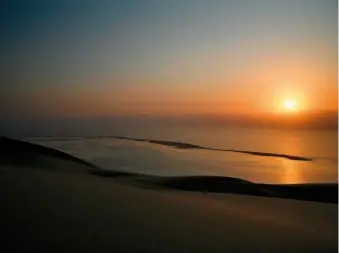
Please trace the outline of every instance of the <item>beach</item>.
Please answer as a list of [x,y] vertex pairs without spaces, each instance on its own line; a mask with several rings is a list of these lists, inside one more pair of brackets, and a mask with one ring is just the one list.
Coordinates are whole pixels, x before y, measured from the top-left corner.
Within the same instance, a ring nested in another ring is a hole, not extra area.
[[272,1],[266,0],[206,1],[128,1],[124,0],[98,1],[33,1],[1,1],[1,34],[4,39],[0,44],[2,70],[0,77],[0,253],[227,253],[338,253],[338,0],[316,1]]
[[[1,210],[1,252],[62,252],[66,251],[93,252],[250,252],[337,252],[337,204],[268,197],[264,197],[236,194],[194,191],[152,187],[149,179],[142,184],[131,175],[105,177],[91,173],[95,169],[90,164],[80,163],[57,153],[41,152],[41,149],[36,149],[19,164],[10,165],[12,159],[7,159],[0,168]],[[21,143],[12,143],[22,158],[24,153],[32,150],[20,149]],[[51,164],[55,165],[53,170],[49,169]]]

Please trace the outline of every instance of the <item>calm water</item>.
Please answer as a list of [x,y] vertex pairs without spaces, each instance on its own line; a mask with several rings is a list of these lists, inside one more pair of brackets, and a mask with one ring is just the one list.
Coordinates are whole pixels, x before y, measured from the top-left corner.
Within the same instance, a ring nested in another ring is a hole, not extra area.
[[213,127],[215,128],[173,126],[169,127],[157,127],[144,129],[136,126],[117,133],[113,132],[110,134],[139,138],[145,138],[186,142],[215,148],[248,150],[275,153],[282,153],[313,158],[313,162],[295,161],[280,158],[264,157],[235,153],[199,150],[180,150],[160,145],[107,138],[96,139],[76,138],[28,138],[29,141],[58,149],[82,158],[107,169],[127,171],[157,175],[217,175],[237,177],[256,182],[273,183],[299,183],[322,182],[337,182],[338,172],[338,149],[337,145],[338,137],[337,132],[315,131],[291,131],[237,128]]

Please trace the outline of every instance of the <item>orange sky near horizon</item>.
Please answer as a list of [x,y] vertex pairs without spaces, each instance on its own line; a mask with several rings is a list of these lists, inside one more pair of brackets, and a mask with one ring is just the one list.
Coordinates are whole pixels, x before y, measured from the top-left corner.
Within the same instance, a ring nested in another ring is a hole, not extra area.
[[[277,114],[288,113],[284,109],[283,102],[288,99],[294,100],[297,104],[297,111],[338,111],[338,102],[337,74],[334,67],[327,69],[323,69],[306,62],[296,67],[287,62],[283,65],[271,65],[267,62],[256,66],[242,76],[236,76],[230,79],[225,78],[221,75],[215,77],[208,82],[209,77],[201,78],[200,83],[194,79],[194,84],[180,80],[180,75],[177,83],[173,84],[175,88],[170,85],[161,85],[165,80],[159,80],[148,78],[134,78],[128,81],[127,85],[117,88],[111,84],[114,80],[103,80],[101,85],[97,86],[93,83],[96,79],[90,80],[80,89],[74,88],[64,89],[53,87],[47,90],[43,89],[38,89],[23,93],[19,98],[22,109],[37,108],[34,113],[41,114],[51,114],[69,116],[106,116],[123,114],[130,115],[157,115],[166,116],[192,114],[211,114],[216,115],[239,114],[255,114],[272,113]],[[199,77],[204,76],[200,73]]]
[[[338,94],[337,1],[269,1],[265,0],[247,1],[203,1],[187,0],[176,4],[170,1],[143,1],[133,4],[127,4],[123,1],[114,1],[99,5],[94,1],[88,5],[77,4],[70,6],[66,3],[56,2],[58,9],[42,2],[29,4],[24,12],[17,6],[10,6],[3,18],[8,18],[8,41],[2,46],[11,61],[2,64],[10,67],[11,78],[3,77],[0,95],[1,102],[11,115],[70,117],[129,115],[174,116],[208,114],[221,116],[230,114],[257,115],[275,114],[285,116],[289,113],[295,115],[315,111],[338,111]],[[285,100],[293,100],[297,105],[294,111],[284,108]]]

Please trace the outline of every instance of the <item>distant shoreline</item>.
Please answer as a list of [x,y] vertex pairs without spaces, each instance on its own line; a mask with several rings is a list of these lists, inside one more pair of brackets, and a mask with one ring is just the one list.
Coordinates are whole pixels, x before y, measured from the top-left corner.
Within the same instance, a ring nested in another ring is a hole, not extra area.
[[[35,144],[4,137],[0,139],[0,146],[3,151],[0,155],[0,164],[8,165],[17,167],[26,166],[36,169],[45,169],[50,166],[48,163],[49,159],[69,161],[75,164],[80,164],[82,168],[86,168],[82,173],[105,177],[115,178],[136,186],[144,188],[163,188],[190,191],[225,193],[239,194],[270,197],[285,198],[323,202],[337,204],[338,200],[337,183],[297,184],[291,185],[261,184],[248,181],[239,178],[208,176],[188,176],[168,177],[152,176],[133,173],[105,170],[97,166],[70,155],[61,151]],[[81,171],[72,170],[72,173],[77,173]],[[172,145],[177,145],[177,143],[168,143]],[[163,145],[169,144],[165,142]]]
[[250,151],[241,150],[229,149],[222,149],[212,148],[181,142],[176,142],[159,140],[145,139],[140,139],[125,137],[116,136],[112,136],[113,138],[144,142],[148,142],[153,144],[157,144],[171,147],[179,149],[195,149],[208,150],[215,151],[234,152],[259,156],[264,156],[277,157],[300,161],[312,161],[312,159],[311,158],[296,156],[289,155],[285,154],[273,153],[262,152]]
[[[258,156],[271,157],[275,157],[287,159],[297,161],[302,161],[311,162],[313,158],[292,155],[279,153],[274,153],[254,151],[244,150],[230,149],[226,149],[212,148],[184,142],[174,141],[160,140],[140,138],[136,138],[121,136],[92,136],[90,137],[49,137],[55,140],[60,140],[64,141],[66,139],[110,139],[110,138],[142,142],[147,142],[153,144],[161,145],[171,147],[178,149],[193,149],[204,150],[215,151],[232,152],[245,154]],[[43,138],[50,138],[48,137],[32,137],[24,139],[28,141],[32,138],[41,138],[40,141],[44,141]],[[45,141],[48,140],[50,139],[45,139]]]

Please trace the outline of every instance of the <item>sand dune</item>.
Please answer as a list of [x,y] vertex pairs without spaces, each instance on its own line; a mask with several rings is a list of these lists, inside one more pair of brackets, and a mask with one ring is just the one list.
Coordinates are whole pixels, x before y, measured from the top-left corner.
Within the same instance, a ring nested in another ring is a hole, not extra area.
[[111,179],[86,175],[65,174],[46,171],[27,169],[16,170],[10,167],[0,169],[0,181],[1,205],[0,252],[146,252],[176,252],[288,252],[337,252],[337,205],[312,202],[227,194],[203,194],[195,192],[145,190],[123,184]]
[[[34,145],[23,144],[21,141],[0,139],[1,150],[4,151],[4,143],[10,143],[11,147],[5,153],[13,152],[9,160],[2,152],[0,163],[0,194],[1,198],[0,229],[0,252],[7,252],[179,252],[337,252],[337,205],[325,203],[220,193],[212,193],[213,187],[217,189],[225,184],[231,189],[246,189],[251,192],[256,184],[241,179],[212,177],[193,177],[163,178],[115,172],[108,173],[86,162],[71,158],[63,153],[56,152]],[[17,152],[24,159],[20,162],[12,160]],[[193,191],[182,191],[176,190],[186,187]],[[82,173],[63,173],[78,170]],[[54,166],[52,171],[48,166]],[[305,185],[306,189],[312,185]],[[18,151],[14,148],[18,145]]]
[[[247,181],[239,178],[208,176],[161,177],[109,170],[104,170],[90,163],[60,151],[26,142],[3,137],[0,141],[0,146],[4,151],[0,156],[3,162],[10,165],[20,163],[26,166],[30,165],[32,168],[64,170],[62,172],[77,173],[88,173],[100,176],[117,178],[121,181],[145,188],[161,188],[176,189],[190,191],[225,193],[241,194],[257,196],[287,198],[332,203],[338,203],[338,187],[336,183],[318,184],[303,184],[285,185],[261,184]],[[72,162],[72,166],[64,166],[62,164],[66,162]]]
[[10,165],[23,165],[27,166],[29,164],[33,165],[34,167],[38,166],[42,159],[53,159],[69,161],[79,164],[84,165],[90,168],[98,168],[98,167],[90,163],[78,158],[61,151],[47,147],[31,143],[0,136],[0,150],[1,148],[0,157],[0,161],[3,165],[7,163]]

